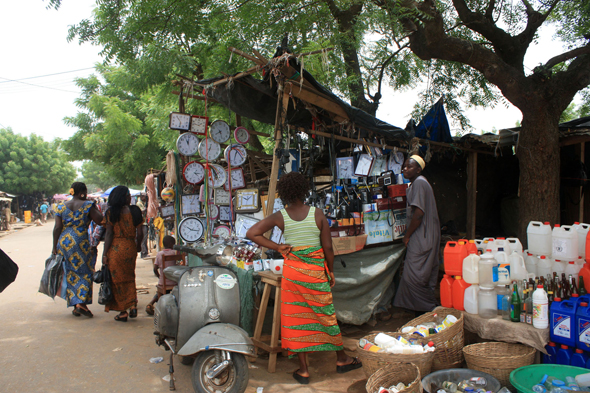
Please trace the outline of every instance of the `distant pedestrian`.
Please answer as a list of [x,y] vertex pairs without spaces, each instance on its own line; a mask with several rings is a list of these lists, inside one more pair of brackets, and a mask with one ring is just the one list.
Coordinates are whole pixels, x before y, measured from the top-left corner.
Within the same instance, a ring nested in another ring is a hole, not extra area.
[[47,221],[47,215],[49,208],[48,204],[44,201],[39,208],[39,210],[41,214],[41,221],[42,223],[46,223]]

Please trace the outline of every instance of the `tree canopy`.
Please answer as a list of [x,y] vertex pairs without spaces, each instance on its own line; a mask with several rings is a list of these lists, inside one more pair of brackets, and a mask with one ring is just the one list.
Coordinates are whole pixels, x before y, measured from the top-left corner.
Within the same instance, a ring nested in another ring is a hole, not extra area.
[[27,194],[44,193],[48,195],[67,192],[76,177],[76,171],[73,165],[68,161],[68,157],[60,148],[60,141],[46,142],[39,136],[33,134],[28,138],[15,133],[9,128],[1,128],[0,133],[0,189],[6,192],[18,194]]

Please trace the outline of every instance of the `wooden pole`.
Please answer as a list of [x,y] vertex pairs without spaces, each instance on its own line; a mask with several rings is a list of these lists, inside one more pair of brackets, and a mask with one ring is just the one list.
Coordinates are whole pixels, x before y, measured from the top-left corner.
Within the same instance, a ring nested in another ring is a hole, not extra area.
[[319,131],[313,130],[307,130],[301,129],[299,130],[307,133],[322,136],[329,138],[334,137],[334,139],[345,141],[354,144],[360,144],[360,145],[376,147],[388,149],[396,149],[401,152],[408,152],[408,149],[397,147],[386,145],[382,145],[375,143],[363,141],[334,134],[327,133]]
[[469,152],[467,166],[467,214],[466,225],[467,239],[475,239],[476,217],[477,180],[477,162],[478,154],[475,152]]
[[[585,222],[584,219],[584,204],[585,198],[584,196],[582,187],[580,187],[579,190],[581,197],[580,196],[579,211],[579,219],[578,221],[582,223]],[[585,162],[585,141],[580,144],[580,159],[583,165]]]

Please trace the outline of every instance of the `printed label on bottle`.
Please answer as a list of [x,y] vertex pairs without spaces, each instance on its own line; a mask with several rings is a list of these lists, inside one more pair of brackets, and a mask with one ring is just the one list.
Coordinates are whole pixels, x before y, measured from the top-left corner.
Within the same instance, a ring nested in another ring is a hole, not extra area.
[[562,239],[553,239],[553,257],[566,257],[567,255],[567,241]]
[[503,310],[502,303],[502,302],[504,295],[497,295],[497,310]]
[[[496,266],[494,266],[492,270],[493,276],[493,283],[499,282],[498,281],[498,267]],[[500,308],[501,310],[501,307]]]
[[548,304],[546,303],[535,303],[533,307],[533,319],[541,322],[543,321],[547,321],[548,317]]
[[578,322],[578,330],[579,334],[578,341],[585,344],[590,345],[590,320],[580,318]]
[[533,318],[532,314],[528,314],[527,312],[526,319],[526,323],[530,325],[531,323],[532,325],[532,318]]
[[562,337],[570,339],[571,337],[571,320],[570,316],[557,313],[553,313],[552,324],[553,335],[557,336]]
[[510,265],[508,264],[501,264],[497,269],[497,281],[500,282],[510,282]]

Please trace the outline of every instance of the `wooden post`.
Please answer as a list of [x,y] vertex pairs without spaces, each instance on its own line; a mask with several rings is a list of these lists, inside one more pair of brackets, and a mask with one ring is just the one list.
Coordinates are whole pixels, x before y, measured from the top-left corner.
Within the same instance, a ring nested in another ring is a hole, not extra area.
[[[272,215],[274,203],[279,170],[279,160],[274,152],[279,148],[282,141],[282,124],[286,116],[289,97],[289,94],[282,88],[282,98],[279,94],[277,105],[277,108],[275,126],[275,146],[273,152],[273,158],[268,194],[266,216]],[[268,231],[265,235],[269,237],[272,231]]]
[[[579,213],[579,217],[578,221],[582,223],[585,222],[584,219],[584,204],[585,198],[584,196],[582,187],[580,187],[579,190],[580,194]],[[580,159],[583,164],[585,163],[585,142],[580,143]]]
[[478,153],[474,152],[469,152],[467,166],[467,210],[466,229],[467,239],[475,239],[476,217],[477,180],[477,161]]

